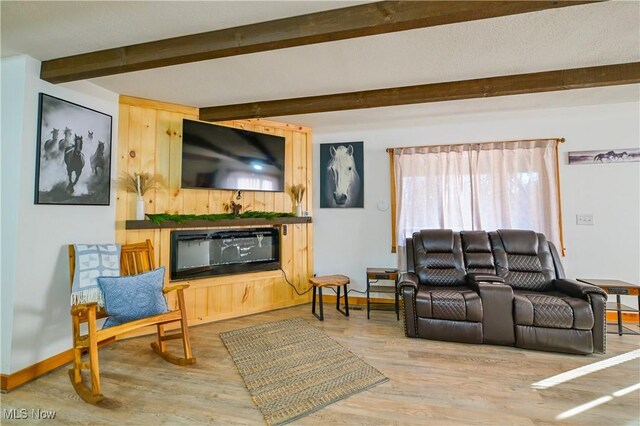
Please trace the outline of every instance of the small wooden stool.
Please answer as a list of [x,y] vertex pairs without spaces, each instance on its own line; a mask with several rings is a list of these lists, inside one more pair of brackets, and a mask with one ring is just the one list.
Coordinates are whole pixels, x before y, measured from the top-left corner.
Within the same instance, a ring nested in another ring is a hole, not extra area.
[[[313,285],[312,314],[321,321],[323,321],[323,311],[322,288],[325,287],[337,287],[337,292],[336,309],[344,315],[348,317],[349,316],[348,295],[348,290],[347,286],[350,282],[349,277],[342,275],[330,275],[324,276],[313,277],[309,279],[310,284]],[[340,287],[344,288],[345,309],[344,311],[340,309]],[[319,296],[319,305],[320,315],[316,315],[316,289],[318,290]]]

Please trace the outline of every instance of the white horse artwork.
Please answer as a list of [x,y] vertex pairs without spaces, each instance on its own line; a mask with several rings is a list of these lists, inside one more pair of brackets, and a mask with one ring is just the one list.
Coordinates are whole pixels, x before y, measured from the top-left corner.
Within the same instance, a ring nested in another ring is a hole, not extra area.
[[359,207],[363,207],[363,201],[361,196],[362,186],[361,178],[358,171],[354,157],[354,148],[352,144],[348,145],[330,146],[329,151],[330,157],[326,163],[323,186],[321,207],[340,208]]

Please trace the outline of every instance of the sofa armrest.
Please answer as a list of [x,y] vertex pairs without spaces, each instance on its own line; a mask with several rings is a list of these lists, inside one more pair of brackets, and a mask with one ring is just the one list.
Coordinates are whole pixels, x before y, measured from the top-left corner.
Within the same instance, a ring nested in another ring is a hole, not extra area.
[[606,300],[607,295],[604,290],[594,285],[573,280],[567,279],[555,279],[553,283],[556,289],[572,297],[587,299],[588,294],[589,295],[595,294],[603,296]]
[[470,273],[466,275],[470,282],[478,282],[499,283],[504,283],[504,278],[499,276],[483,273]]
[[398,290],[402,295],[402,292],[405,288],[410,289],[417,291],[419,284],[419,279],[416,274],[411,272],[401,274],[399,279],[398,286]]
[[606,353],[606,309],[607,297],[597,293],[590,293],[590,303],[593,311],[594,319],[594,326],[592,330],[594,350],[595,353]]
[[417,337],[417,323],[416,300],[416,295],[419,285],[419,279],[415,273],[405,273],[400,276],[397,289],[402,305],[402,309],[405,334],[408,337]]
[[594,326],[592,330],[593,336],[593,349],[595,353],[606,353],[606,305],[607,295],[604,290],[594,285],[573,280],[567,279],[555,279],[553,283],[557,290],[572,297],[578,298],[589,301],[594,315]]
[[509,345],[515,344],[515,340],[513,314],[513,289],[508,285],[504,284],[504,280],[500,277],[486,274],[468,274],[468,279],[469,287],[478,293],[481,299],[483,308],[483,317],[482,321],[483,333],[483,342],[492,344]]

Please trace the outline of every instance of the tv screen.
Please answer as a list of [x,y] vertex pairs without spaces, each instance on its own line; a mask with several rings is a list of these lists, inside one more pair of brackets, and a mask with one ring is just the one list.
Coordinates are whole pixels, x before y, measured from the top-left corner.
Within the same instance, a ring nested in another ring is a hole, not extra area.
[[285,140],[283,137],[184,119],[183,124],[182,169],[182,188],[197,188],[283,192],[284,188]]

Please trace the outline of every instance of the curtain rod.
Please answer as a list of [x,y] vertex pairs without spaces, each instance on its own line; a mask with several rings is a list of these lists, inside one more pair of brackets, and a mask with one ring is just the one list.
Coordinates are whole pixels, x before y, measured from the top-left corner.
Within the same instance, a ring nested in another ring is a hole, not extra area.
[[476,145],[480,145],[492,143],[506,143],[525,142],[529,142],[541,140],[555,140],[559,143],[564,143],[566,138],[539,138],[537,139],[525,139],[517,140],[499,141],[477,142],[468,143],[450,144],[429,145],[425,146],[417,146],[395,147],[387,148],[385,152],[393,152],[394,149],[403,149],[416,148],[420,149],[425,148],[430,148],[442,146],[457,146]]

